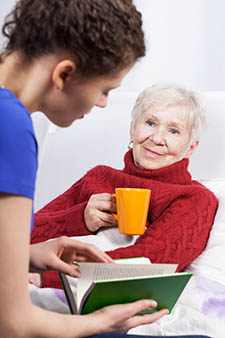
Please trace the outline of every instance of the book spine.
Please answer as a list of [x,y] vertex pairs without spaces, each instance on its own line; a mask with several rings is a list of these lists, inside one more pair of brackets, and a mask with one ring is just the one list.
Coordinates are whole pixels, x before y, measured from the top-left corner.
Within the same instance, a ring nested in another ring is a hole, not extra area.
[[59,272],[59,276],[63,287],[66,298],[71,314],[75,314],[72,307],[69,295],[68,295],[66,283],[68,283],[67,279],[66,278],[63,274]]

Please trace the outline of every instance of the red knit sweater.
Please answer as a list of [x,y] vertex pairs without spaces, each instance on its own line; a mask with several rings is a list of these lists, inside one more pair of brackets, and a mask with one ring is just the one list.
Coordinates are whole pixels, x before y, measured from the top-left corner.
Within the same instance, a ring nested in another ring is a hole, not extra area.
[[[181,271],[201,253],[205,247],[217,208],[217,200],[214,194],[198,182],[192,180],[190,174],[187,169],[189,160],[185,159],[167,167],[155,170],[141,170],[134,165],[131,150],[124,156],[125,166],[122,171],[105,166],[98,166],[94,168],[66,191],[35,214],[35,222],[30,242],[35,243],[63,235],[72,236],[77,236],[93,234],[86,227],[83,215],[89,197],[93,194],[106,192],[114,193],[116,187],[148,188],[152,190],[146,231],[144,235],[140,236],[134,245],[107,252],[113,258],[118,258],[142,256],[149,257],[152,263],[175,263],[179,265],[177,271]],[[61,287],[57,273],[43,273],[44,287]]]

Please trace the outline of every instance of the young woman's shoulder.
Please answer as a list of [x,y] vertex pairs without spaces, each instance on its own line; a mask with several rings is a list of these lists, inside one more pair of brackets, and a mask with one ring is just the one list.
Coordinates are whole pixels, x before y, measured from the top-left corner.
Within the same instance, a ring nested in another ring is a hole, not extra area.
[[37,168],[37,142],[34,134],[32,122],[29,112],[27,110],[19,100],[9,91],[5,89],[0,89],[0,145],[1,143],[0,152],[0,191],[33,198]]
[[15,126],[15,131],[19,131],[21,127],[22,128],[28,128],[33,129],[30,114],[21,101],[16,98],[12,93],[12,92],[6,89],[1,88],[0,91],[0,122],[1,120],[0,127],[1,129],[5,128],[4,129],[13,130],[12,127]]

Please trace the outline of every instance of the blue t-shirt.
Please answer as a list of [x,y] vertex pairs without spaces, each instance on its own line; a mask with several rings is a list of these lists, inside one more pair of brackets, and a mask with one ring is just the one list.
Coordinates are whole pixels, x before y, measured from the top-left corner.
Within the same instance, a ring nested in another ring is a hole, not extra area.
[[[34,133],[33,126],[30,114],[23,104],[7,89],[0,88],[0,192],[8,193],[23,196],[34,199],[35,184],[37,169],[37,142]],[[32,212],[31,230],[33,225],[33,209]]]

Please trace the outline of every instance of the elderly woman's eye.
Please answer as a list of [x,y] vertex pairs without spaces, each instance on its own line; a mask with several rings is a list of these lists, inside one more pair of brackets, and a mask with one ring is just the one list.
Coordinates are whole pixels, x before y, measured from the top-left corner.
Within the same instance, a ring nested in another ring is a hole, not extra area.
[[180,133],[177,129],[170,129],[171,134],[175,134],[173,135],[177,134],[181,134]]
[[149,120],[148,119],[147,123],[149,126],[153,126],[155,123],[153,121]]

